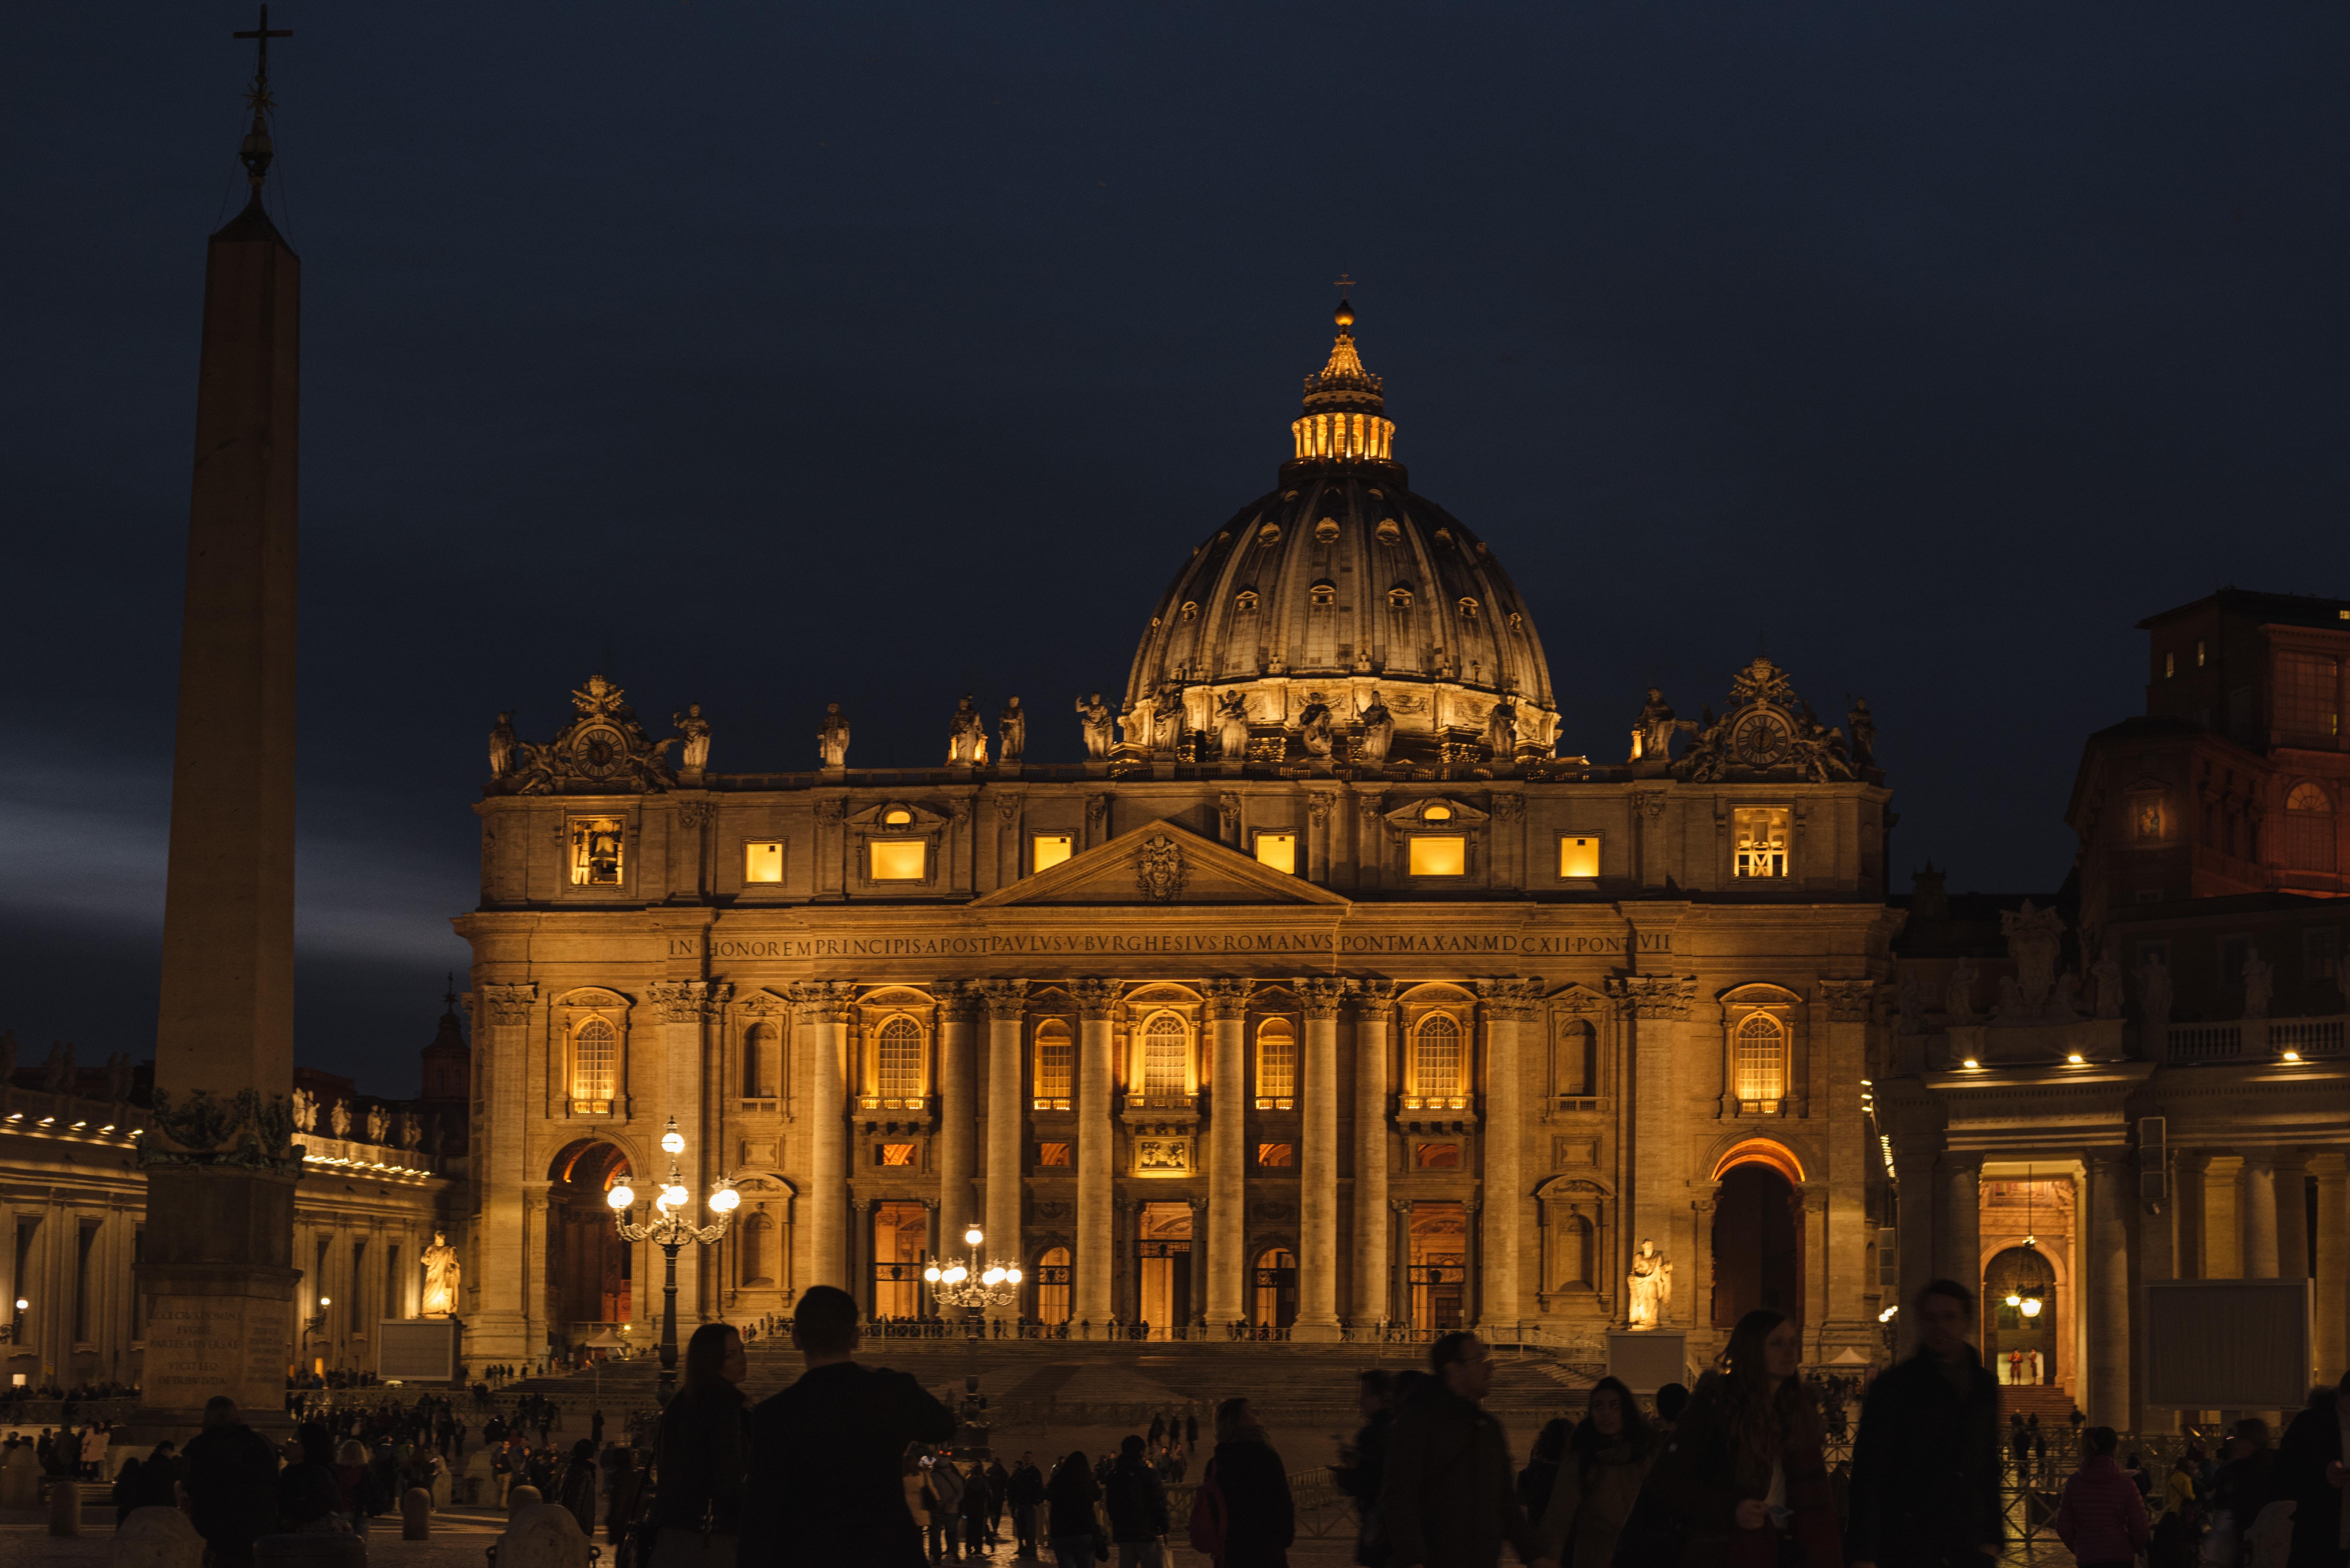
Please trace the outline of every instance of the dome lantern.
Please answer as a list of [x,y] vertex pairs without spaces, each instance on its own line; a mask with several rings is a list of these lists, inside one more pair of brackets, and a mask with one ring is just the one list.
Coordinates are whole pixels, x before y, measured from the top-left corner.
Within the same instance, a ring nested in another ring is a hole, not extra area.
[[1333,318],[1338,331],[1325,369],[1305,379],[1303,415],[1292,424],[1295,462],[1392,462],[1394,423],[1384,417],[1381,378],[1367,370],[1356,348],[1351,328],[1355,318],[1350,304],[1342,298]]

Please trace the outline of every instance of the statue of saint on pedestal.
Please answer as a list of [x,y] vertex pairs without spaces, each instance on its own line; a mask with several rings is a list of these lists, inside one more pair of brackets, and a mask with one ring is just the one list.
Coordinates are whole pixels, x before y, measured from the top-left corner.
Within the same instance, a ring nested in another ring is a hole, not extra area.
[[681,765],[683,772],[701,773],[705,769],[711,744],[711,726],[702,712],[701,704],[691,702],[684,713],[673,715],[673,724],[684,737]]
[[1231,690],[1217,699],[1218,740],[1221,758],[1227,762],[1240,762],[1245,759],[1250,734],[1247,699],[1244,693]]
[[504,779],[512,770],[513,760],[517,742],[517,736],[512,723],[512,711],[500,711],[488,740],[489,754],[493,778]]
[[1099,691],[1076,700],[1075,710],[1080,716],[1088,760],[1097,762],[1107,760],[1111,750],[1113,712],[1103,701]]
[[1362,727],[1360,748],[1362,760],[1373,768],[1383,766],[1392,747],[1395,732],[1393,715],[1384,703],[1378,691],[1373,688],[1367,703],[1359,715]]
[[1635,1330],[1650,1330],[1659,1327],[1670,1298],[1672,1265],[1649,1239],[1643,1239],[1633,1261],[1631,1272],[1628,1276],[1628,1326]]
[[1022,759],[1024,750],[1025,716],[1017,695],[1006,699],[1006,705],[1000,714],[998,733],[1001,761],[1005,765],[1017,764]]
[[825,768],[844,768],[850,738],[850,725],[840,711],[839,703],[827,703],[826,715],[819,727],[818,735],[820,757]]
[[977,766],[985,765],[987,741],[983,721],[975,710],[975,698],[968,693],[960,702],[951,721],[949,759],[950,765]]
[[455,1250],[447,1244],[443,1233],[435,1231],[432,1244],[422,1251],[420,1259],[426,1273],[420,1315],[430,1318],[454,1316],[457,1309],[462,1272]]
[[1513,759],[1516,747],[1516,712],[1513,705],[1505,695],[1489,711],[1486,725],[1486,741],[1491,758],[1495,763],[1507,763]]

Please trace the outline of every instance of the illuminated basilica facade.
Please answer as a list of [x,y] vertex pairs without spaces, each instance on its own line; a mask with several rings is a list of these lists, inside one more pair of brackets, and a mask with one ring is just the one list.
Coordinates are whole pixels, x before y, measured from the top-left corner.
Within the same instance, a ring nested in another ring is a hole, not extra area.
[[473,951],[473,1209],[463,1309],[471,1362],[518,1361],[658,1311],[660,1255],[617,1240],[603,1195],[665,1169],[660,1137],[675,1122],[696,1202],[728,1174],[743,1197],[731,1233],[681,1260],[686,1321],[776,1314],[815,1282],[848,1287],[878,1316],[931,1313],[920,1269],[973,1223],[1024,1278],[1014,1315],[1091,1332],[1228,1334],[1239,1324],[1316,1341],[1468,1324],[1502,1337],[1587,1345],[1628,1313],[1627,1277],[1644,1241],[1672,1267],[1662,1318],[1700,1355],[1744,1309],[1772,1303],[1801,1317],[1814,1361],[1880,1355],[1887,1159],[1869,1117],[1871,1066],[1888,1051],[1891,946],[1901,919],[1885,899],[1888,792],[1870,759],[1866,707],[1831,730],[1766,659],[1735,673],[1721,718],[1682,721],[1652,691],[1623,763],[1560,754],[1552,678],[1530,615],[1484,541],[1407,485],[1378,379],[1362,368],[1345,309],[1327,367],[1311,379],[1277,486],[1200,542],[1150,613],[1124,692],[1033,718],[1081,730],[1087,762],[1025,763],[1027,711],[955,714],[941,764],[850,767],[846,719],[827,715],[816,767],[780,775],[718,773],[698,709],[656,743],[607,681],[580,689],[570,724],[540,745],[494,732],[478,909],[456,922]]

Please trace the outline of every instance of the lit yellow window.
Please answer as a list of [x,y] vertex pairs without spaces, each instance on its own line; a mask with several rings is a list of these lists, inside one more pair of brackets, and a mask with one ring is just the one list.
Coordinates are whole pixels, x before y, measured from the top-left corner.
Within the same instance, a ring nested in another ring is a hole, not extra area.
[[1257,1165],[1267,1168],[1290,1168],[1295,1166],[1294,1145],[1284,1142],[1265,1142],[1257,1144]]
[[1039,1167],[1066,1168],[1072,1166],[1071,1144],[1066,1141],[1045,1141],[1039,1143],[1036,1163]]
[[870,879],[875,882],[904,880],[920,881],[926,873],[926,844],[920,840],[872,840],[870,844]]
[[611,1023],[600,1018],[589,1018],[579,1025],[574,1036],[571,1092],[572,1109],[581,1114],[608,1115],[616,1090],[619,1045],[618,1033]]
[[883,1167],[911,1168],[915,1163],[914,1157],[917,1145],[910,1143],[884,1143],[877,1147],[877,1165]]
[[781,883],[784,879],[784,846],[781,841],[746,843],[745,848],[744,879],[746,883]]
[[1074,1044],[1068,1024],[1063,1020],[1046,1020],[1037,1024],[1035,1035],[1034,1108],[1041,1110],[1069,1110],[1074,1064]]
[[1788,875],[1786,845],[1789,812],[1787,807],[1733,807],[1732,823],[1735,855],[1733,875],[1738,877],[1783,877]]
[[621,819],[615,816],[573,817],[570,821],[570,881],[577,886],[620,886],[623,880],[624,826]]
[[1295,1028],[1288,1020],[1277,1018],[1264,1021],[1258,1030],[1257,1108],[1287,1110],[1294,1108],[1297,1063]]
[[2199,639],[2196,644],[2195,661],[2197,668],[2203,668],[2206,663],[2206,644],[2204,640]]
[[1783,1025],[1769,1013],[1759,1012],[1749,1014],[1737,1027],[1734,1037],[1735,1093],[1740,1101],[1774,1110],[1785,1094],[1787,1061],[1786,1034]]
[[1255,836],[1255,857],[1262,864],[1284,874],[1295,874],[1295,835],[1261,833]]
[[1455,816],[1452,809],[1449,805],[1440,802],[1428,805],[1421,813],[1421,819],[1425,822],[1449,822]]
[[1599,876],[1599,839],[1596,836],[1563,836],[1559,841],[1559,857],[1558,876],[1563,878],[1592,879]]
[[881,820],[885,826],[910,826],[913,819],[910,812],[904,808],[894,808],[886,812]]
[[1042,872],[1069,860],[1073,853],[1073,836],[1069,835],[1037,835],[1032,836],[1032,872]]
[[1409,838],[1409,874],[1414,877],[1458,877],[1465,874],[1465,836],[1419,835]]

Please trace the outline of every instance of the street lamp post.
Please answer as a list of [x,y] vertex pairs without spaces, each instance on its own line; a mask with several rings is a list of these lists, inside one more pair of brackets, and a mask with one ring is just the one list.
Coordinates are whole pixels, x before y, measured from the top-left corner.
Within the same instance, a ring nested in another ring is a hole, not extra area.
[[741,1199],[731,1178],[720,1177],[707,1201],[716,1219],[709,1226],[696,1226],[684,1217],[691,1200],[678,1163],[686,1145],[672,1116],[660,1144],[670,1159],[670,1168],[653,1204],[655,1218],[641,1226],[630,1221],[635,1195],[624,1181],[614,1185],[606,1195],[620,1238],[630,1242],[650,1240],[665,1252],[665,1273],[658,1399],[664,1407],[675,1390],[678,1355],[676,1338],[677,1262],[679,1251],[688,1244],[712,1245],[723,1236]]
[[967,1262],[932,1262],[925,1267],[922,1277],[931,1288],[934,1299],[942,1305],[973,1310],[1007,1305],[1014,1300],[1023,1274],[1015,1263],[983,1260],[983,1232],[975,1225],[964,1231],[963,1240],[968,1250]]

